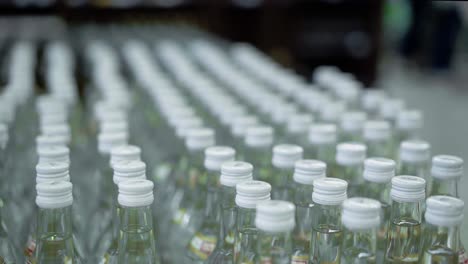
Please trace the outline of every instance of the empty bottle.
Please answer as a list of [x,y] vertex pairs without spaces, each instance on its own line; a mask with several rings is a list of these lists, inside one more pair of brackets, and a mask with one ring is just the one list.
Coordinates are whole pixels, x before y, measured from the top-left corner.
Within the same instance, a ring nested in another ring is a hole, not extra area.
[[367,146],[367,155],[370,157],[378,157],[393,158],[392,140],[391,129],[390,123],[386,121],[367,121],[364,125],[364,140]]
[[254,179],[267,182],[271,180],[271,169],[272,149],[274,138],[274,132],[272,127],[266,126],[255,126],[247,129],[245,139],[244,155],[244,159],[249,162],[254,166],[255,170],[253,175]]
[[397,176],[392,179],[392,187],[390,195],[392,200],[390,220],[390,224],[388,232],[388,241],[385,259],[385,263],[420,263],[421,245],[421,240],[422,204],[425,198],[425,180],[419,177],[413,176]]
[[283,145],[276,145],[273,149],[273,154],[272,161],[273,169],[270,181],[269,181],[273,188],[272,191],[272,199],[283,200],[288,201],[292,201],[293,198],[292,193],[292,177],[294,173],[294,168],[295,162],[302,159],[303,155],[303,151],[302,147],[295,145],[281,144]]
[[341,260],[343,233],[341,222],[341,203],[347,199],[346,189],[348,185],[345,180],[334,178],[324,178],[313,181],[314,188],[312,198],[314,203],[313,214],[311,245],[311,253],[310,260],[312,264],[329,263],[339,264]]
[[120,182],[118,186],[118,202],[121,206],[120,219],[120,239],[118,243],[118,264],[155,264],[159,263],[159,257],[156,251],[152,219],[151,206],[154,200],[153,191],[154,185],[150,180],[130,180]]
[[458,184],[461,179],[463,175],[463,168],[464,162],[460,157],[447,155],[437,155],[432,158],[432,166],[430,172],[431,176],[428,180],[428,184],[427,189],[428,196],[439,195],[446,195],[455,197],[459,198],[458,188]]
[[218,232],[219,234],[216,240],[216,245],[215,249],[209,257],[206,263],[219,264],[225,264],[234,263],[235,254],[234,250],[236,231],[237,208],[235,203],[236,191],[236,185],[246,181],[252,181],[252,174],[253,166],[247,162],[235,161],[230,161],[222,164],[220,182],[221,186],[220,195],[221,220],[218,227],[219,231]]
[[446,196],[430,196],[426,202],[426,206],[424,232],[422,240],[422,263],[426,264],[433,263],[464,263],[465,259],[459,254],[461,248],[460,241],[460,226],[463,221],[463,214],[464,202],[458,198]]
[[430,164],[430,144],[424,141],[419,140],[403,141],[400,146],[400,150],[398,170],[397,174],[402,175],[411,175],[420,177],[428,181],[429,176]]
[[313,124],[309,130],[309,143],[307,147],[305,157],[323,161],[327,164],[329,168],[333,166],[335,160],[335,156],[337,137],[337,132],[336,125],[332,124]]
[[364,144],[356,143],[342,143],[337,145],[336,158],[336,166],[334,172],[333,172],[336,177],[346,180],[348,183],[348,197],[360,196],[363,186],[363,178],[362,176],[364,161],[366,157],[366,147]]
[[275,200],[261,202],[257,205],[255,221],[256,228],[259,230],[257,244],[257,254],[255,263],[269,263],[286,264],[291,263],[292,245],[292,234],[295,224],[294,216],[295,206],[290,202]]
[[366,112],[361,112],[355,111],[357,112],[347,112],[343,113],[340,119],[340,125],[339,142],[363,142],[363,130],[364,124],[367,118]]
[[309,128],[313,121],[313,117],[309,114],[296,114],[289,117],[287,123],[284,135],[281,143],[289,143],[296,144],[300,146],[306,146],[308,143],[308,132]]
[[294,192],[294,196],[293,200],[296,207],[295,216],[296,225],[293,232],[293,250],[291,263],[297,264],[308,263],[310,258],[310,244],[313,216],[313,207],[314,205],[312,200],[313,184],[314,180],[326,177],[326,165],[324,162],[315,160],[300,160],[295,163],[295,168],[293,177],[294,183],[293,188]]
[[359,197],[351,198],[344,201],[343,204],[341,219],[344,229],[344,235],[341,264],[353,264],[357,263],[364,264],[371,264],[382,263],[377,261],[377,232],[381,222],[380,215],[380,203],[376,200]]
[[238,208],[236,223],[236,233],[234,247],[234,256],[236,264],[254,263],[255,259],[256,259],[257,249],[258,230],[255,224],[256,206],[261,202],[270,200],[271,185],[265,182],[259,181],[245,181],[236,185],[236,196],[235,200]]

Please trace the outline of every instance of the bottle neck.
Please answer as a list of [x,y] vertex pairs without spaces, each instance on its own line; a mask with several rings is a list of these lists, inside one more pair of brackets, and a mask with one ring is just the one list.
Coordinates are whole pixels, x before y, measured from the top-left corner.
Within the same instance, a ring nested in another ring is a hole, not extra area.
[[429,161],[411,162],[405,161],[401,160],[403,161],[400,161],[400,165],[398,174],[401,175],[412,175],[420,177],[424,179],[427,179],[429,172]]
[[[375,228],[360,230],[352,230],[345,227],[344,230],[346,239],[343,240],[343,252],[345,256],[347,252],[352,252],[357,249],[361,252],[360,257],[366,256],[367,259],[375,258],[377,250],[377,227]],[[352,259],[348,260],[353,262],[356,261],[360,261],[357,259]]]
[[128,207],[120,206],[120,215],[121,217],[120,230],[124,232],[137,232],[141,230],[152,230],[153,228],[151,209],[150,206],[136,207]]
[[39,208],[38,213],[38,218],[37,233],[38,237],[47,236],[54,234],[63,237],[67,237],[71,236],[72,232],[72,206],[67,206],[67,207],[52,209],[47,209]]
[[315,229],[325,229],[342,230],[341,223],[341,205],[322,205],[316,204],[313,208],[317,208],[313,211],[316,212],[315,223],[312,224]]
[[362,179],[363,169],[362,163],[358,163],[360,164],[348,165],[338,165],[340,169],[339,174],[341,175],[336,175],[344,179],[349,183],[350,186],[356,186],[361,184],[362,183]]
[[427,223],[426,222],[425,229],[424,239],[423,241],[424,245],[423,250],[426,251],[433,246],[440,246],[444,247],[449,248],[456,252],[460,249],[460,226],[447,227],[437,226]]
[[181,167],[182,169],[178,175],[182,178],[180,182],[183,185],[187,192],[194,190],[197,184],[198,179],[201,175],[203,171],[203,165],[204,155],[203,150],[191,150],[193,151],[188,150],[186,157],[181,159]]
[[228,250],[232,250],[235,238],[236,230],[236,222],[237,208],[235,204],[235,200],[236,192],[235,187],[222,186],[221,197],[221,226],[218,238],[217,240],[218,246]]
[[442,180],[432,177],[429,183],[428,191],[429,195],[429,196],[438,195],[446,195],[455,197],[459,197],[458,190],[458,184],[459,178]]
[[302,184],[300,183],[295,182],[295,188],[294,193],[295,191],[294,198],[294,202],[296,206],[303,207],[311,207],[313,203],[312,199],[313,185]]
[[391,200],[390,197],[391,183],[381,183],[375,182],[367,181],[365,183],[367,192],[366,195],[365,193],[366,197],[374,199],[382,203],[383,204],[389,205]]
[[422,203],[421,201],[417,202],[401,202],[393,201],[392,204],[391,209],[391,220],[395,223],[401,222],[401,221],[414,223],[419,225],[422,221]]

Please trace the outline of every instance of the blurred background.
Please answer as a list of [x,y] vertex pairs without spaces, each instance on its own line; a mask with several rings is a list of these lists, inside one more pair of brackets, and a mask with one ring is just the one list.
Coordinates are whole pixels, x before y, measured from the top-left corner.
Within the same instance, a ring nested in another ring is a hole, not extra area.
[[[8,47],[17,39],[34,40],[40,47],[51,40],[68,40],[79,51],[79,41],[74,33],[85,25],[103,25],[109,27],[109,36],[119,38],[118,24],[133,25],[172,24],[189,25],[212,33],[227,40],[248,42],[254,45],[282,64],[293,69],[308,79],[312,79],[313,69],[320,65],[335,65],[343,71],[351,73],[367,87],[384,89],[392,95],[403,98],[409,106],[423,110],[425,117],[424,138],[432,143],[432,154],[449,154],[458,155],[468,161],[468,3],[460,1],[385,0],[60,0],[0,0],[0,84],[6,84],[8,58]],[[468,179],[462,179],[461,194],[464,201],[468,201]],[[468,245],[468,221],[464,220],[464,243]],[[41,75],[39,71],[37,80],[41,89]],[[43,52],[39,48],[38,57]]]

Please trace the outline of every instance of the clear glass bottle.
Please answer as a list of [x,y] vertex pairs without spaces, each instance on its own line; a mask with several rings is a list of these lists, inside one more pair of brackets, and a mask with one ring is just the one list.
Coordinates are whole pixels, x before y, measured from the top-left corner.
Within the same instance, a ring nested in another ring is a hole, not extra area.
[[370,157],[380,157],[389,158],[393,159],[393,153],[394,153],[392,145],[391,124],[387,121],[367,121],[364,125],[364,140],[367,146],[367,155]]
[[310,258],[311,264],[328,263],[332,263],[339,264],[341,260],[342,245],[343,237],[343,231],[341,223],[341,203],[348,198],[346,192],[348,186],[347,182],[341,179],[333,178],[323,178],[314,181],[313,185],[314,187],[312,198],[314,203],[313,212],[314,218],[312,224],[311,249]]
[[273,153],[272,162],[273,168],[271,180],[269,182],[272,186],[272,199],[288,201],[293,201],[292,186],[292,177],[294,173],[294,166],[295,162],[302,159],[303,155],[303,151],[302,147],[295,145],[282,144],[280,145],[276,145],[273,149]]
[[330,101],[326,103],[320,108],[320,118],[321,122],[336,124],[339,122],[341,116],[346,110],[346,103],[343,101]]
[[225,264],[234,263],[235,259],[234,247],[235,243],[237,214],[238,212],[235,201],[236,193],[236,185],[246,181],[252,181],[252,174],[253,166],[247,162],[235,161],[222,163],[221,171],[220,184],[221,184],[220,197],[221,220],[218,227],[219,229],[219,234],[216,240],[216,246],[214,250],[207,260],[207,263],[218,264]]
[[411,140],[415,140],[420,138],[421,130],[423,126],[423,119],[422,112],[418,110],[404,110],[399,112],[397,117],[396,124],[396,143],[398,144],[404,141]]
[[235,157],[235,150],[229,147],[219,146],[208,147],[205,151],[205,161],[204,159],[205,172],[198,178],[196,190],[198,194],[195,202],[195,206],[197,210],[203,211],[202,215],[196,220],[201,222],[196,224],[196,231],[191,237],[187,245],[187,257],[190,262],[195,262],[206,261],[216,247],[218,235],[220,231],[220,193],[218,189],[219,183],[219,177],[223,163],[233,161]]
[[387,243],[387,235],[391,209],[390,205],[391,201],[390,196],[391,180],[395,175],[395,171],[396,163],[392,160],[384,158],[367,158],[364,163],[364,170],[363,174],[365,190],[362,193],[364,197],[374,199],[380,202],[382,210],[381,211],[381,223],[377,235],[377,257],[376,259],[377,263],[382,263],[386,249]]
[[5,188],[9,185],[4,181],[6,175],[4,174],[5,170],[5,163],[6,152],[6,148],[8,137],[6,126],[0,123],[0,179],[1,183],[0,190],[0,263],[11,264],[17,263],[17,260],[14,248],[13,241],[11,241],[7,227],[5,223],[4,215],[6,211],[5,203],[6,203],[4,195],[5,195],[6,190]]
[[335,124],[330,124],[320,123],[318,124],[314,124],[310,127],[309,132],[309,143],[306,149],[305,157],[322,161],[326,163],[328,167],[330,176],[333,176],[333,172],[332,169],[334,165],[337,137],[337,130]]
[[309,114],[298,113],[289,117],[287,123],[286,128],[282,137],[279,143],[292,144],[296,144],[300,146],[308,146],[308,130],[313,121],[313,117]]
[[363,142],[363,128],[367,118],[367,116],[365,112],[354,111],[356,112],[347,112],[343,113],[340,119],[340,125],[339,142]]
[[403,141],[400,146],[399,165],[397,175],[411,175],[420,177],[428,181],[429,176],[430,164],[430,144],[425,141],[417,140]]
[[295,206],[290,202],[275,200],[260,202],[257,206],[255,221],[255,225],[258,230],[257,249],[257,253],[255,263],[269,263],[284,264],[291,263],[292,245],[292,234],[295,224],[294,216]]
[[403,100],[396,98],[386,98],[380,102],[379,113],[380,118],[389,122],[392,126],[396,124],[396,120],[398,116],[398,115],[405,107],[405,103]]
[[121,207],[120,218],[120,239],[118,243],[118,264],[156,264],[160,262],[159,257],[156,251],[153,229],[151,206],[154,200],[153,191],[154,186],[152,182],[148,180],[129,180],[118,183],[118,201]]
[[455,263],[453,264],[463,263],[467,259],[463,259],[459,254],[460,248],[460,226],[463,221],[463,214],[464,202],[458,198],[447,196],[431,196],[426,201],[426,205],[424,232],[422,240],[422,263],[426,264],[439,263]]
[[380,215],[380,203],[376,200],[359,197],[349,198],[343,202],[342,217],[342,222],[344,229],[343,236],[344,234],[341,264],[354,264],[356,263],[369,264],[383,263],[377,261],[377,232],[381,222]]
[[296,207],[295,216],[296,225],[293,232],[293,250],[291,263],[297,264],[308,263],[310,258],[310,244],[313,216],[313,208],[314,204],[312,200],[313,184],[314,180],[326,177],[326,165],[324,162],[315,160],[300,160],[295,163],[295,169],[293,177],[294,182],[293,186],[294,194],[294,198],[293,200]]
[[37,192],[36,203],[39,208],[37,222],[37,243],[33,258],[26,260],[32,263],[71,263],[75,264],[80,262],[74,250],[74,244],[72,236],[72,205],[73,201],[72,192],[72,183],[64,181],[50,182],[39,183],[36,187]]
[[240,160],[244,160],[245,158],[244,156],[246,152],[244,148],[245,146],[244,142],[248,127],[253,127],[258,125],[258,120],[256,116],[252,115],[243,115],[245,116],[240,116],[235,118],[232,122],[231,127],[231,135],[234,140],[232,145],[236,148]]
[[259,181],[245,181],[236,185],[236,196],[235,201],[238,209],[236,223],[236,232],[234,246],[234,258],[236,264],[253,264],[256,258],[256,252],[258,234],[258,230],[255,225],[256,207],[261,202],[270,200],[271,185],[265,182]]
[[348,181],[348,196],[351,197],[359,196],[363,188],[363,179],[362,174],[364,161],[366,157],[366,145],[358,143],[341,143],[337,145],[336,158],[336,165],[334,173],[336,177]]
[[428,196],[439,195],[446,195],[455,197],[459,198],[458,188],[458,184],[461,179],[463,175],[463,171],[464,161],[460,157],[448,155],[437,155],[432,158],[431,176],[428,180],[427,190]]
[[368,115],[369,119],[374,119],[378,117],[379,113],[379,108],[381,104],[382,101],[385,100],[385,94],[382,90],[378,89],[365,89],[361,98],[361,103],[362,109],[366,111]]
[[397,176],[392,179],[392,187],[390,195],[392,200],[390,220],[390,224],[387,236],[388,241],[385,259],[385,263],[412,263],[416,264],[420,263],[421,245],[421,240],[422,204],[425,198],[425,180],[419,177],[413,176]]
[[253,175],[254,179],[262,181],[271,181],[271,171],[272,149],[274,138],[274,131],[272,127],[268,126],[256,126],[247,129],[245,138],[245,142],[244,153],[243,155],[245,160],[249,162],[254,166],[255,170]]

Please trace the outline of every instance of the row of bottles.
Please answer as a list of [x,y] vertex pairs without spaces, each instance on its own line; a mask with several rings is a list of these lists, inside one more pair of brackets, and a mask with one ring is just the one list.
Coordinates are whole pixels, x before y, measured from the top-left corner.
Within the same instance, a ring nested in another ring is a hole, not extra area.
[[[462,263],[466,259],[460,237],[464,203],[458,197],[458,183],[463,174],[463,160],[455,156],[439,155],[432,157],[429,143],[421,140],[422,116],[421,111],[405,108],[403,101],[393,98],[378,90],[363,90],[361,83],[352,76],[333,67],[319,67],[314,73],[314,84],[309,84],[301,77],[277,64],[248,44],[221,44],[205,33],[191,28],[158,26],[155,39],[141,37],[153,31],[144,27],[118,26],[123,38],[113,38],[114,29],[88,26],[77,29],[83,52],[77,54],[68,44],[55,42],[46,45],[43,61],[35,62],[35,43],[16,43],[11,50],[9,84],[0,95],[0,210],[1,228],[0,263],[295,263]],[[38,67],[44,77],[47,93],[35,96],[34,70]],[[84,65],[79,81],[84,83],[83,98],[79,99],[75,71]]]

